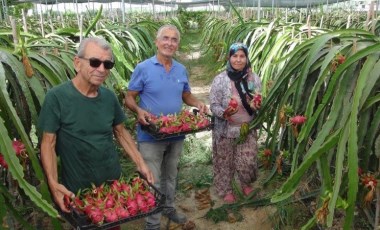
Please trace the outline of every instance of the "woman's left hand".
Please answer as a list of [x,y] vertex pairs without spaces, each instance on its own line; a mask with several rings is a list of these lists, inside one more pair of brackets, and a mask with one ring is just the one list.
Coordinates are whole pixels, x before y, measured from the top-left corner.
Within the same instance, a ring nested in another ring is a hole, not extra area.
[[262,98],[261,94],[257,93],[253,96],[253,98],[250,103],[250,107],[255,110],[259,110],[261,108],[261,104]]

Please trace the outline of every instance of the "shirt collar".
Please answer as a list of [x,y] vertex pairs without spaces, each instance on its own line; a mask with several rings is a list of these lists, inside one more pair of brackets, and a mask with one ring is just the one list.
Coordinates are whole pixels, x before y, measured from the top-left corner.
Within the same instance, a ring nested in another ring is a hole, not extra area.
[[[158,62],[157,55],[154,55],[151,59],[153,63],[153,64],[158,65],[156,64],[162,65],[162,64]],[[177,64],[175,60],[173,58],[172,60],[172,68],[176,66]]]

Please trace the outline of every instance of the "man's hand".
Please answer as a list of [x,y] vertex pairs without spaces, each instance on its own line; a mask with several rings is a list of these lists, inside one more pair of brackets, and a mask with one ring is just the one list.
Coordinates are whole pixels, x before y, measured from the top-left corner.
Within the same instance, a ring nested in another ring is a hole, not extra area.
[[154,184],[155,179],[152,172],[151,172],[149,168],[145,163],[144,161],[138,168],[138,171],[144,175],[149,183]]
[[[50,186],[49,186],[54,200],[55,202],[63,212],[69,213],[71,211],[69,207],[67,205],[67,198],[74,198],[75,196],[75,194],[67,189],[64,185],[56,183],[51,183]],[[66,198],[66,202],[65,200]]]
[[137,111],[137,118],[139,123],[143,125],[149,125],[149,119],[152,115],[148,112],[140,108]]
[[209,114],[210,112],[209,108],[202,102],[199,102],[197,106],[197,107],[200,112],[200,114]]

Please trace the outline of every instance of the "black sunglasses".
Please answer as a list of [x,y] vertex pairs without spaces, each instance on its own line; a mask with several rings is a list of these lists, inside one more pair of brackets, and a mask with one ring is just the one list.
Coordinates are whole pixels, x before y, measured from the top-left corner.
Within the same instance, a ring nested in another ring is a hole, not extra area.
[[78,57],[85,60],[88,60],[91,67],[96,68],[97,68],[103,63],[105,69],[112,69],[115,63],[111,61],[108,60],[102,61],[100,59],[94,58],[90,58]]

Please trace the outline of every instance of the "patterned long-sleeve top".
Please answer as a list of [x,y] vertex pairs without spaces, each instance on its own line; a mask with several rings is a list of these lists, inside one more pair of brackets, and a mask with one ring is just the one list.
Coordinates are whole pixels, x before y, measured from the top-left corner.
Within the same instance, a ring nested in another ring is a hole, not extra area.
[[[210,109],[215,117],[215,121],[213,130],[213,134],[216,139],[221,136],[231,138],[237,138],[240,134],[240,125],[244,122],[249,122],[253,120],[255,115],[250,116],[246,111],[242,105],[240,98],[237,94],[236,88],[233,82],[229,78],[226,71],[224,71],[216,76],[213,81],[211,86],[210,93]],[[234,120],[227,120],[223,118],[223,114],[227,107],[232,97],[236,98],[239,104],[239,108],[238,115],[233,115]],[[250,73],[247,80],[248,84],[248,89],[258,93],[261,92],[261,81],[259,77],[254,73]]]

